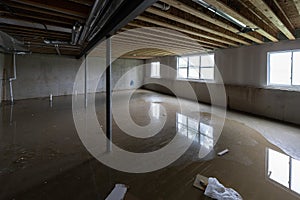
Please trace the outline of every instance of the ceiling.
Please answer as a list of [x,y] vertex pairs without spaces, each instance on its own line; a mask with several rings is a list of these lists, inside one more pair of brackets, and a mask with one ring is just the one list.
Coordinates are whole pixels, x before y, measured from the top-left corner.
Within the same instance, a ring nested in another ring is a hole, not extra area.
[[[125,38],[113,42],[120,49],[124,44],[138,46],[146,40],[149,47],[127,53],[123,57],[144,59],[158,56],[173,55],[172,51],[161,50],[151,43],[159,43],[175,49],[181,48],[183,55],[197,51],[246,46],[268,42],[277,42],[281,40],[295,40],[297,36],[297,31],[300,27],[300,1],[296,0],[163,0],[159,1],[153,0],[137,0],[133,1],[127,0],[105,0],[99,1],[93,0],[0,0],[0,30],[14,37],[25,44],[28,49],[33,52],[67,55],[80,57],[95,47],[107,36],[137,28],[146,27],[161,27],[180,32],[185,35],[174,35],[174,33],[162,33],[158,30],[146,33],[132,32],[136,39],[129,42]],[[201,45],[202,49],[197,49],[187,39],[191,39]],[[96,23],[89,23],[97,17]]]
[[148,7],[153,4],[157,0],[136,0],[134,1],[128,0],[41,0],[0,0],[0,31],[8,34],[22,43],[30,51],[36,53],[67,55],[75,56],[79,58],[88,53],[102,40],[106,37],[114,34],[118,30],[144,11]]

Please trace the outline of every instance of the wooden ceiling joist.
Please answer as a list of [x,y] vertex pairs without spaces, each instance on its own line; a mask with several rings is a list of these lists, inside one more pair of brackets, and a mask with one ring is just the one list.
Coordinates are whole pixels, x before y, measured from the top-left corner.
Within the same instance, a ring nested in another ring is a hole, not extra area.
[[[211,40],[213,42],[207,43],[209,42],[204,42],[208,44],[213,44],[213,45],[225,48],[228,46],[222,45],[223,42],[224,44],[223,40],[208,36],[204,34],[199,33],[189,30],[173,25],[167,23],[152,19],[142,16],[138,16],[136,19],[151,23],[156,24],[163,27],[168,28],[179,31],[184,33],[188,33],[189,34],[194,35],[207,39]],[[215,43],[215,42],[219,42],[219,43]],[[219,44],[220,42],[222,44]],[[235,43],[234,45],[236,45]]]
[[294,4],[298,11],[298,14],[300,14],[300,0],[291,0]]
[[115,41],[121,41],[119,40],[127,41],[127,45],[129,45],[131,43],[137,44],[135,43],[141,44],[141,46],[148,46],[153,45],[157,47],[161,47],[161,49],[168,48],[174,48],[188,50],[195,50],[199,51],[203,50],[203,48],[199,48],[199,49],[187,46],[177,44],[174,42],[175,43],[164,42],[160,40],[156,40],[152,39],[151,40],[147,40],[144,38],[139,37],[135,38],[122,37],[118,36],[120,37],[114,38]]
[[[219,47],[211,44],[203,43],[203,40],[199,40],[196,38],[195,37],[197,36],[193,36],[183,35],[172,32],[169,31],[168,34],[169,35],[174,38],[178,38],[184,40],[188,40],[192,42],[196,42],[200,45],[204,47],[212,48],[214,49]],[[136,22],[130,22],[129,25],[140,28],[147,27],[153,27],[153,26],[146,24],[141,25]],[[153,28],[155,29],[153,30],[159,33],[157,34],[162,34],[160,33],[166,34],[166,31],[161,30]]]
[[[156,34],[158,33],[154,31],[150,32],[150,30],[144,31],[136,29],[134,31],[130,31],[130,33],[135,32],[133,33],[144,35],[148,38],[156,38],[162,41],[162,42],[169,41],[174,42],[178,44],[183,44],[190,47],[197,48],[203,47],[196,43],[195,41],[193,42],[190,40],[178,39],[180,38],[173,37],[168,34],[164,33]],[[125,29],[123,30],[131,30],[129,29],[123,28]],[[210,46],[208,47],[212,48],[214,47]],[[127,34],[125,33],[124,33],[122,34]]]
[[[293,30],[289,30],[285,24],[282,21],[273,11],[263,0],[248,0],[259,10],[275,25],[288,39],[292,40],[296,39],[291,31]],[[277,6],[275,5],[274,5],[272,6]],[[291,27],[290,29],[292,29]]]
[[[263,36],[274,42],[278,42],[278,40],[276,36],[276,32],[272,31],[273,30],[268,29],[268,25],[266,24],[262,21],[254,16],[253,15],[249,10],[245,9],[244,8],[245,12],[239,12],[236,10],[235,10],[227,5],[222,1],[218,0],[206,0],[204,1],[213,6],[217,9],[222,11],[227,14],[243,23],[251,28],[257,28],[259,29],[255,31],[259,33]],[[251,18],[252,21],[248,20]],[[248,15],[247,16],[247,17],[244,16]]]
[[[216,19],[217,18],[212,18],[212,17],[205,14],[194,8],[187,5],[176,0],[162,0],[160,1],[170,5],[172,5],[171,6],[190,14],[202,19],[213,24],[223,28],[234,33],[238,33],[239,31],[238,29],[232,26],[228,23],[228,24]],[[240,35],[252,41],[260,44],[263,43],[262,39],[259,37],[252,36],[251,34],[242,33],[238,35]]]
[[74,2],[68,1],[55,1],[31,0],[21,0],[23,1],[15,0],[10,0],[12,1],[26,5],[32,6],[38,8],[45,9],[57,12],[63,13],[67,13],[67,14],[79,17],[85,18],[89,11],[89,7]]
[[37,7],[33,7],[29,5],[25,5],[21,3],[17,2],[15,2],[7,0],[2,0],[3,3],[8,6],[13,10],[18,9],[26,11],[31,11],[31,12],[44,14],[45,15],[50,17],[48,18],[56,17],[60,17],[68,19],[70,19],[78,21],[82,21],[83,17],[80,17],[72,15],[68,15],[68,13],[63,13],[49,10]]
[[146,10],[146,12],[147,12],[157,15],[161,17],[168,18],[166,19],[172,20],[198,29],[212,34],[217,35],[221,37],[225,38],[234,42],[238,42],[245,45],[250,45],[250,43],[241,39],[237,38],[240,36],[235,35],[230,32],[225,33],[227,30],[224,29],[220,31],[214,30],[213,28],[209,28],[205,26],[201,25],[197,23],[192,22],[189,20],[184,19],[160,10],[151,7]]

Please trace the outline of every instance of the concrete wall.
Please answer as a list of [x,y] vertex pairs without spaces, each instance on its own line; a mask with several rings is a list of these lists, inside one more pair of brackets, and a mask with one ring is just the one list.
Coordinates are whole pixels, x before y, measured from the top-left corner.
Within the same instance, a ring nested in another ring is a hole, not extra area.
[[[300,100],[300,92],[290,88],[276,88],[267,86],[267,52],[272,51],[276,51],[296,49],[300,49],[300,39],[293,41],[284,41],[276,43],[271,43],[238,48],[218,50],[215,53],[215,61],[222,76],[226,88],[227,104],[229,108],[254,114],[289,122],[293,123],[300,124],[300,108],[299,104]],[[207,86],[216,88],[220,87],[222,83],[221,79],[216,79],[214,82],[206,83],[199,81],[189,81],[194,89],[200,102],[211,103],[210,97]],[[180,93],[181,87],[186,80],[180,80],[176,79],[176,74],[164,69],[161,72],[161,78],[155,82],[167,84]],[[155,61],[159,61],[164,64],[176,69],[176,57],[163,57],[145,61],[148,63]],[[169,91],[157,85],[148,85],[144,88],[166,93],[169,93]],[[150,78],[150,67],[148,67],[145,76],[147,82]],[[183,97],[188,98],[181,91]]]
[[[73,94],[73,87],[75,78],[80,66],[84,65],[83,60],[78,60],[71,57],[66,57],[51,55],[34,54],[30,55],[17,56],[16,60],[17,62],[17,80],[13,82],[14,96],[16,100],[23,99],[41,97],[46,97],[53,93],[53,96],[68,95]],[[113,80],[115,81],[127,71],[136,65],[140,65],[144,63],[144,60],[122,59],[118,59],[113,64],[112,70],[113,74]],[[105,60],[97,57],[89,57],[87,63],[89,69],[96,67],[105,68]],[[139,72],[131,79],[135,82],[143,82],[143,76],[144,72]],[[102,77],[97,89],[98,92],[103,91],[105,87],[105,79]],[[125,82],[120,89],[129,89],[134,88],[134,85]],[[12,68],[11,56],[7,56],[7,67],[9,72]],[[93,81],[97,75],[93,74],[92,69],[89,72],[89,81]],[[4,99],[9,100],[9,92]],[[8,90],[8,86],[6,83],[6,87]]]
[[0,106],[2,103],[3,87],[3,82],[4,76],[3,78],[4,71],[3,73],[4,68],[5,58],[4,54],[0,53]]

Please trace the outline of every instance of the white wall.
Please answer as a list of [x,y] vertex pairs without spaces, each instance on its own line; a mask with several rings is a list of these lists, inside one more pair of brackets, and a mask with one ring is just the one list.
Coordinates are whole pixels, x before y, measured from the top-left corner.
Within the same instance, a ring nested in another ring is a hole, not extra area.
[[[68,95],[73,94],[73,87],[75,78],[80,66],[83,65],[83,60],[78,60],[74,58],[53,55],[34,54],[30,55],[16,56],[17,70],[17,80],[13,82],[14,97],[16,100],[23,99],[41,97],[48,97],[51,93],[53,96]],[[113,63],[112,72],[113,80],[115,80],[128,70],[136,65],[140,65],[144,63],[144,60],[124,59],[118,59]],[[87,62],[88,68],[92,70],[93,66],[103,68],[105,67],[105,60],[98,57],[89,57]],[[131,80],[143,82],[143,76],[144,72],[138,72]],[[11,56],[7,56],[6,65],[9,74],[12,68]],[[102,77],[97,89],[99,92],[104,90],[105,86],[105,79]],[[120,89],[130,89],[135,87],[131,85],[125,81]],[[96,78],[92,71],[89,71],[89,81],[91,82]],[[5,100],[9,100],[9,92],[7,92]],[[6,85],[6,90],[8,91],[8,85]]]
[[[300,105],[300,92],[283,89],[280,90],[267,87],[267,52],[272,51],[278,51],[296,49],[300,49],[300,40],[296,40],[294,41],[284,41],[276,43],[271,43],[238,48],[217,50],[215,53],[215,61],[224,81],[227,95],[227,104],[229,108],[250,113],[268,117],[284,121],[300,124]],[[189,81],[194,89],[200,102],[211,103],[210,98],[206,83],[198,81]],[[176,80],[176,74],[170,72],[162,69],[161,74],[161,78],[157,81],[161,83],[168,83],[174,90],[186,80]],[[164,57],[148,60],[147,63],[155,61],[159,61],[164,64],[176,69],[176,57]],[[146,88],[161,92],[168,93],[168,91],[163,88],[156,85],[147,85]],[[216,79],[214,83],[207,83],[211,87],[219,88],[221,81]],[[145,81],[150,80],[150,67],[147,68]],[[189,98],[183,94],[182,94],[182,97]],[[180,88],[176,90],[183,90]]]

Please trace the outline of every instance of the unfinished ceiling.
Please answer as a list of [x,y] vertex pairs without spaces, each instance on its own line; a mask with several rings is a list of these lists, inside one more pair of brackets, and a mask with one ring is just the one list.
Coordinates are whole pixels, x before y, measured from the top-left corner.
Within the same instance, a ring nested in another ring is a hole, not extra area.
[[119,29],[133,19],[157,0],[150,0],[149,1],[137,0],[133,1],[129,0],[45,0],[0,0],[0,30],[15,38],[24,44],[31,52],[64,55],[70,55],[80,57],[91,50],[96,44],[108,35],[112,35]]
[[[93,48],[109,33],[114,33],[121,28],[120,32],[139,27],[161,27],[171,29],[182,33],[196,41],[206,50],[222,48],[236,47],[244,45],[261,44],[268,41],[275,42],[285,39],[292,40],[296,39],[296,30],[300,28],[300,2],[296,0],[172,0],[161,0],[154,4],[155,0],[149,1],[104,0],[100,1],[94,0],[50,0],[46,1],[40,0],[0,0],[0,30],[14,37],[25,44],[28,49],[33,52],[69,55],[80,57]],[[164,45],[166,44],[174,48],[184,48],[183,53],[195,52],[194,45],[182,44],[183,36],[169,35],[152,32],[152,33],[140,35],[136,33],[137,40],[130,41],[130,45],[141,44],[146,37],[148,43],[158,42]],[[125,57],[145,58],[159,56],[172,55],[172,52],[154,48],[145,48],[140,51],[129,52]],[[124,41],[120,41],[117,46],[124,46]],[[140,15],[142,8],[148,9]]]

